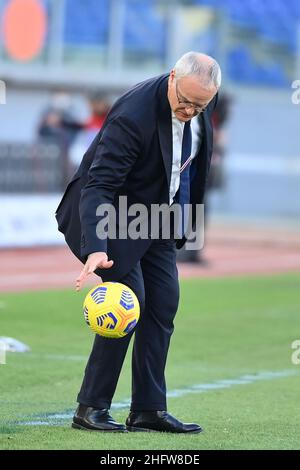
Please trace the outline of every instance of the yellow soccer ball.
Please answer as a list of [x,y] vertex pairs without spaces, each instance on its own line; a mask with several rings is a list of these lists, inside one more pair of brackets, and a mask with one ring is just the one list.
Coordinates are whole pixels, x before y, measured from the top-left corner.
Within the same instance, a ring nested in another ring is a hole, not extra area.
[[121,283],[115,282],[106,282],[97,285],[90,290],[84,300],[83,309],[84,317],[86,322],[95,333],[108,338],[120,338],[125,336],[134,329],[139,319],[140,313],[140,308],[138,300],[134,292],[127,286]]

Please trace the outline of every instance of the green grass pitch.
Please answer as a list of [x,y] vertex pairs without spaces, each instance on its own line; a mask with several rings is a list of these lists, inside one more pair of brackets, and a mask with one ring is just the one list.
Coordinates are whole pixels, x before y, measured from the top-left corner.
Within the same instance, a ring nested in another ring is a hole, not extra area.
[[[300,449],[299,428],[299,408],[300,366],[291,364],[292,342],[300,337],[299,292],[300,274],[232,279],[200,279],[181,282],[181,304],[175,320],[175,329],[171,342],[166,375],[169,392],[178,391],[168,398],[168,410],[177,417],[188,422],[199,422],[205,429],[205,433],[196,435],[177,435],[157,433],[104,434],[73,430],[70,426],[72,413],[76,406],[76,398],[93,338],[84,321],[81,305],[88,288],[80,293],[67,290],[4,294],[0,296],[0,336],[14,337],[30,345],[32,352],[24,354],[7,354],[7,364],[0,366],[0,449],[141,449],[145,450],[166,449],[186,450],[219,449]],[[131,377],[130,372],[130,346],[113,403],[118,403],[130,398]],[[277,377],[267,375],[260,380],[252,380],[239,383],[222,381],[269,372],[287,372]],[[129,409],[112,409],[113,416],[120,421],[125,420]],[[191,387],[196,384],[208,384],[206,389]],[[220,388],[212,386],[221,382]]]

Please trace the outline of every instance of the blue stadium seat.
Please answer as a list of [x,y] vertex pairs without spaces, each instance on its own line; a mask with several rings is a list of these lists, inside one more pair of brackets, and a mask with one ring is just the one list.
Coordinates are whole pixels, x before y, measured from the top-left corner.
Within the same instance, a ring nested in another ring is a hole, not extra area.
[[[249,0],[245,1],[237,0],[193,0],[193,4],[208,6],[222,9],[232,23],[240,28],[250,32],[254,32],[255,36],[266,43],[278,47],[284,48],[288,54],[297,55],[299,47],[297,43],[297,30],[300,20],[300,0]],[[237,48],[232,50],[228,57],[229,67],[232,78],[241,81],[245,80],[249,83],[270,83],[276,85],[285,85],[288,79],[279,64],[270,63],[265,66],[257,65],[253,60],[250,53],[251,44],[247,51],[247,46]]]
[[124,32],[125,50],[132,53],[145,54],[148,56],[157,56],[163,58],[165,55],[166,33],[165,23],[163,17],[159,15],[156,11],[152,1],[148,0],[141,2],[137,0],[126,0],[125,5],[125,17]]
[[288,77],[287,77],[279,64],[272,62],[261,64],[256,63],[247,48],[243,46],[232,49],[228,57],[228,72],[232,80],[252,85],[258,85],[262,84],[278,86],[284,86],[288,85],[289,81]]
[[108,40],[109,10],[109,0],[101,0],[101,4],[98,0],[65,0],[65,20],[64,39],[66,44],[75,45],[105,45]]
[[[282,47],[290,54],[295,54],[297,50],[297,25],[300,20],[300,0],[255,0],[191,0],[188,4],[201,5],[221,9],[232,23],[240,28],[255,34],[255,37],[269,44]],[[158,9],[156,0],[123,0],[125,7],[125,16],[123,34],[125,53],[130,57],[142,60],[152,58],[164,59],[166,50],[166,35],[167,31],[165,19]],[[105,46],[108,42],[108,35],[110,11],[110,0],[65,0],[65,21],[64,38],[67,45],[75,46],[86,45]],[[277,63],[257,64],[251,52],[251,43],[233,48],[228,55],[229,72],[232,79],[242,82],[257,84],[262,83],[267,83],[281,86],[286,84],[287,77],[281,67]],[[208,35],[205,39],[207,44],[213,46],[213,38]],[[194,42],[198,40],[203,44],[204,37],[195,35]],[[51,0],[43,0],[48,5]]]
[[239,82],[255,83],[257,76],[257,68],[247,47],[241,46],[232,49],[228,55],[228,73],[232,80]]
[[222,8],[227,14],[229,19],[235,24],[240,27],[255,31],[264,40],[269,41],[274,44],[285,46],[292,53],[296,53],[297,49],[297,24],[300,19],[300,4],[299,0],[265,0],[249,0],[245,1],[237,0],[193,0],[193,4],[209,6],[216,8]]

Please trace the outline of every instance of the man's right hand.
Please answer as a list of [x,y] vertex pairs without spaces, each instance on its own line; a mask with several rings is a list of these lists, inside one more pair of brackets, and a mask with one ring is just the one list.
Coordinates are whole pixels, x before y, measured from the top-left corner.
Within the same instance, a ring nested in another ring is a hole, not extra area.
[[[82,287],[88,276],[94,272],[97,268],[106,269],[111,268],[114,262],[112,260],[108,261],[107,253],[103,252],[96,252],[89,255],[84,267],[81,272],[79,276],[76,280],[76,291],[79,291]],[[103,281],[100,277],[100,283]]]

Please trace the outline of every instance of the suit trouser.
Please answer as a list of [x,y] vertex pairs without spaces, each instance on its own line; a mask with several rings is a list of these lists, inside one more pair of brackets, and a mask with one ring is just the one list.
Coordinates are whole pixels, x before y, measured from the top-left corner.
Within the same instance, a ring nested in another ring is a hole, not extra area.
[[174,240],[154,240],[140,262],[124,277],[118,281],[130,287],[138,297],[141,308],[141,317],[134,332],[120,339],[113,339],[101,337],[96,335],[91,353],[85,371],[84,379],[77,399],[79,403],[97,408],[110,408],[112,400],[131,337],[134,335],[134,342],[132,356],[132,395],[131,410],[167,410],[166,395],[165,368],[171,335],[174,329],[173,321],[178,307],[179,293],[178,274],[176,264],[176,250]]

